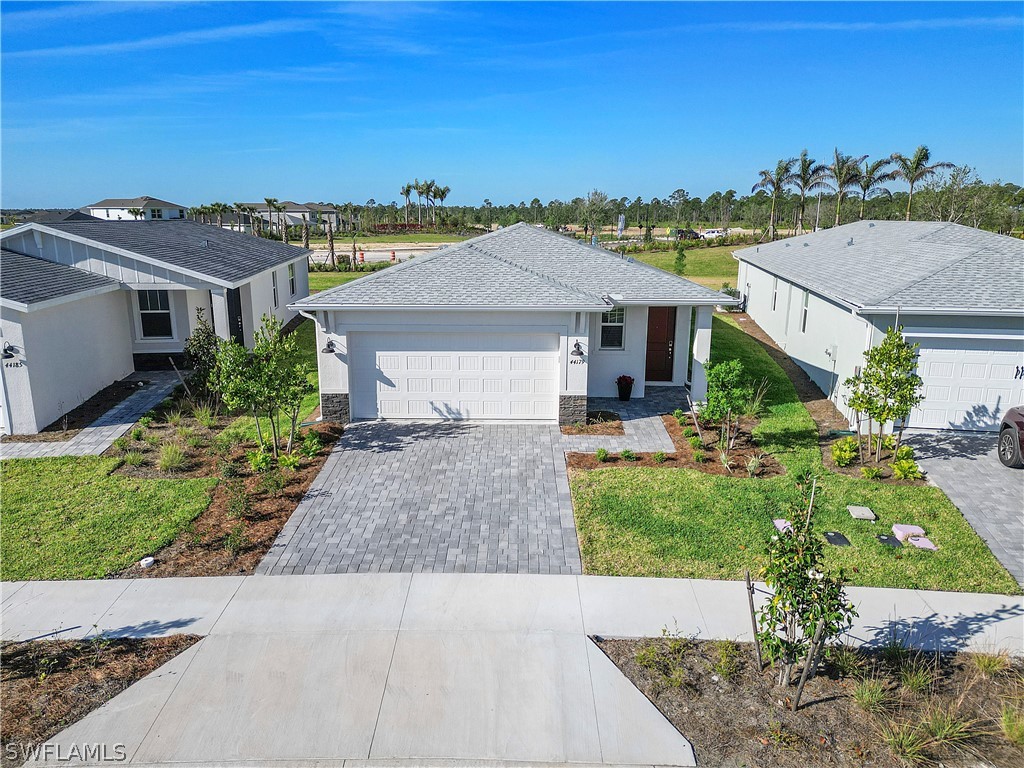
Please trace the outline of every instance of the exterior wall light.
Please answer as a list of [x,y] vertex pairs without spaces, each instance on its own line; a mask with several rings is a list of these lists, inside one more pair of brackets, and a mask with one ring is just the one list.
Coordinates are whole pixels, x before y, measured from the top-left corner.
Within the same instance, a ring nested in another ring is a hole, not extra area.
[[5,341],[3,344],[2,353],[0,353],[0,358],[5,360],[12,359],[16,356],[15,353],[15,349],[10,343]]
[[330,338],[326,343],[324,349],[320,351],[324,354],[332,354],[336,352],[335,342]]
[[582,357],[584,354],[580,342],[576,341],[573,349],[570,353],[571,356]]

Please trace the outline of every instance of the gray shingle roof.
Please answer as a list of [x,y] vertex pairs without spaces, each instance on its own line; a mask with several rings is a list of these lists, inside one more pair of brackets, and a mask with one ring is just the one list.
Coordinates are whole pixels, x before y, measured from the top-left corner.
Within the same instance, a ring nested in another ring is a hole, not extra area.
[[187,220],[141,221],[100,221],[66,222],[41,225],[43,229],[85,238],[98,244],[115,247],[181,269],[210,278],[215,282],[237,284],[276,266],[291,262],[309,253],[306,249],[231,230]]
[[107,277],[35,257],[20,254],[0,248],[0,297],[8,301],[28,306],[74,294],[116,289],[120,286],[117,281]]
[[21,223],[49,223],[65,221],[94,221],[100,219],[78,210],[70,210],[68,211],[42,211],[27,215],[22,218]]
[[785,240],[740,250],[735,254],[739,259],[810,290],[862,309],[938,310],[1024,312],[1024,240],[947,222],[862,221]]
[[163,207],[183,209],[187,207],[179,204],[147,196],[132,198],[115,198],[105,199],[87,206],[85,208],[142,208],[158,206]]
[[447,248],[296,302],[293,306],[314,308],[381,306],[565,307],[601,309],[615,303],[668,303],[725,304],[733,302],[729,297],[658,269],[535,227],[521,223]]

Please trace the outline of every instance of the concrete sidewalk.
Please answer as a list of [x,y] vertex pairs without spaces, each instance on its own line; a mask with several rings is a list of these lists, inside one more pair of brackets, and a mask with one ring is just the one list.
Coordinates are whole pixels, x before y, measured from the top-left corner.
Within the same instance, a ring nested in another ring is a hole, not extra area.
[[[506,761],[546,764],[693,765],[693,749],[586,636],[658,636],[664,628],[703,638],[750,639],[744,585],[734,582],[570,576],[464,574],[355,574],[343,575],[7,583],[3,585],[3,638],[12,640],[55,635],[81,638],[97,631],[120,636],[155,636],[183,632],[205,634],[205,639],[52,740],[67,751],[73,743],[125,744],[130,764],[211,764],[226,762],[340,765],[344,760],[370,764]],[[858,642],[881,643],[895,633],[923,647],[1024,649],[1024,603],[1020,597],[850,588],[862,615],[852,633]]]

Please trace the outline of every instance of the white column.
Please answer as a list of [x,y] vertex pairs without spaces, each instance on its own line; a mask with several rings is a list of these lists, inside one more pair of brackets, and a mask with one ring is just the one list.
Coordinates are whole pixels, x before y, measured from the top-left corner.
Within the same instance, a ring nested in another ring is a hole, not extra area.
[[693,350],[692,380],[690,388],[691,398],[694,402],[704,400],[707,395],[707,379],[705,371],[705,366],[710,359],[712,315],[713,306],[697,306],[695,314],[695,328]]

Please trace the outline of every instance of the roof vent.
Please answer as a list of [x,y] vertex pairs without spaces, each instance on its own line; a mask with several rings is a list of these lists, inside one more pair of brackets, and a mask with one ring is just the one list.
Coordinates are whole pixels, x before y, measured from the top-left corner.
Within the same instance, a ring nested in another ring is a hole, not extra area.
[[848,240],[847,244],[848,246],[852,246],[854,243],[854,238],[852,237]]
[[784,244],[786,248],[790,247],[790,243],[787,242]]
[[808,247],[809,245],[809,243],[805,241],[805,242],[802,243],[803,247]]
[[205,239],[201,241],[200,242],[201,247],[205,248],[209,247],[209,240]]
[[875,226],[874,222],[869,222],[868,224],[869,228],[873,228]]

